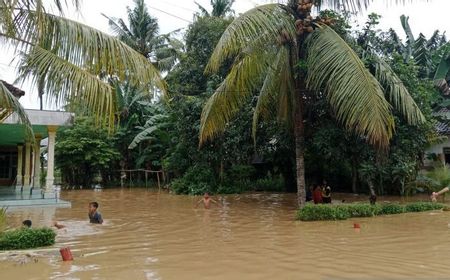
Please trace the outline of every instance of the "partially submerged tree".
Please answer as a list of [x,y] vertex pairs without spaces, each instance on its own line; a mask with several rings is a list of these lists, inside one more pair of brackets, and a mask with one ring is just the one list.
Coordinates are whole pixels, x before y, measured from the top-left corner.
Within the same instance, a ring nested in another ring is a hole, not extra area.
[[349,9],[360,10],[366,7],[371,1],[329,1],[291,0],[286,4],[270,4],[257,7],[243,14],[232,23],[223,34],[212,55],[206,70],[208,72],[216,72],[222,64],[231,59],[234,61],[229,74],[209,100],[203,110],[201,122],[200,144],[204,143],[225,129],[228,122],[239,109],[247,97],[259,91],[258,99],[253,120],[253,128],[255,132],[259,117],[271,117],[274,112],[292,128],[295,139],[298,206],[303,207],[305,200],[304,145],[304,103],[307,94],[321,93],[326,95],[333,114],[342,126],[363,138],[380,149],[387,148],[395,127],[392,109],[394,109],[404,116],[409,125],[424,122],[424,117],[402,83],[385,63],[380,62],[375,75],[371,74],[355,52],[330,26],[333,22],[326,18],[313,18],[310,11],[314,5],[319,9],[323,4],[335,8],[345,7]]

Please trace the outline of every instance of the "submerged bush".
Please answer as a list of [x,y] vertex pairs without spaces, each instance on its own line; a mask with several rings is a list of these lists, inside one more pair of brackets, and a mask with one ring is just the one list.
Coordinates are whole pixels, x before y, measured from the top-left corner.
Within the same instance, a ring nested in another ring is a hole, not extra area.
[[382,215],[397,214],[404,213],[405,211],[405,207],[406,206],[394,203],[392,204],[381,204],[381,213],[378,214]]
[[0,250],[7,250],[26,249],[47,246],[53,245],[55,242],[56,233],[52,229],[48,228],[33,229],[29,228],[20,229],[3,232],[0,236]]
[[349,213],[350,217],[372,217],[380,214],[381,210],[381,206],[379,205],[373,205],[365,203],[357,203],[353,204],[349,204],[345,205]]
[[444,207],[444,205],[435,203],[421,202],[414,202],[416,203],[411,203],[406,205],[405,208],[406,212],[420,212],[432,210],[443,209]]
[[342,220],[353,217],[370,217],[380,215],[398,214],[408,212],[418,212],[442,209],[446,206],[438,203],[424,202],[415,202],[403,205],[394,203],[392,204],[381,204],[373,205],[365,203],[344,204],[340,205],[324,204],[315,205],[311,204],[307,205],[302,209],[298,210],[297,215],[297,219],[304,221],[335,220]]
[[308,221],[329,220],[344,220],[350,217],[349,213],[345,207],[337,206],[330,207],[330,205],[320,204],[318,205],[307,205],[302,209],[298,213],[298,218],[303,221]]

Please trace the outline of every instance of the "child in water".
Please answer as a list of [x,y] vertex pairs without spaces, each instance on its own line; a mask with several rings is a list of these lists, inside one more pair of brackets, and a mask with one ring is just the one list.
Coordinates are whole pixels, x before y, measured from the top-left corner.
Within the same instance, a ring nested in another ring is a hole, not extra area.
[[32,221],[30,220],[25,220],[22,222],[22,226],[25,228],[31,228],[32,224]]
[[208,195],[210,194],[206,192],[201,200],[198,201],[196,206],[197,206],[201,203],[203,203],[205,209],[209,209],[211,204],[211,202],[217,204],[219,203],[213,199]]
[[97,202],[90,202],[88,208],[89,210],[88,214],[90,222],[90,223],[101,224],[103,223],[103,220],[101,215],[97,210],[98,206],[99,206]]

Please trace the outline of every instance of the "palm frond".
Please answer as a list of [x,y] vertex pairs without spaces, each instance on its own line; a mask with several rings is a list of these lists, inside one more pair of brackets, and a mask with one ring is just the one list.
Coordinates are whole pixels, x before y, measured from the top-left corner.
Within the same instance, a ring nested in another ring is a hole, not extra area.
[[36,46],[32,51],[24,56],[22,62],[24,66],[19,67],[19,76],[18,81],[23,81],[30,77],[33,83],[37,83],[38,76],[32,74],[35,72],[45,73],[45,90],[47,93],[47,97],[55,101],[57,105],[62,105],[69,101],[75,104],[83,104],[91,112],[96,112],[97,116],[107,116],[103,120],[106,125],[114,126],[114,115],[116,111],[115,95],[113,91],[113,88],[88,71],[77,66],[63,59],[51,52],[42,48]]
[[[370,4],[374,2],[374,0],[315,0],[314,2],[316,6],[320,8],[321,6],[329,7],[335,10],[345,10],[347,11],[358,12],[366,10]],[[418,2],[417,0],[388,0],[383,1],[388,5],[403,4],[409,3]],[[421,1],[427,1],[425,0],[418,0]]]
[[430,51],[427,46],[427,40],[424,35],[420,33],[414,44],[413,56],[415,60],[416,63],[421,67],[428,77],[430,71],[431,65],[432,67],[431,55]]
[[279,117],[283,119],[286,115],[285,112],[290,110],[288,104],[278,101],[288,100],[287,96],[292,90],[292,83],[293,77],[290,71],[289,58],[289,50],[285,47],[280,48],[271,65],[266,70],[264,81],[259,93],[258,98],[253,117],[252,131],[254,140],[256,139],[257,125],[260,116],[269,118],[274,110],[274,104],[277,104],[281,107],[278,107]]
[[216,72],[222,63],[240,53],[242,49],[249,45],[253,40],[258,40],[262,33],[266,33],[270,42],[275,42],[283,32],[285,37],[289,40],[295,41],[296,36],[294,22],[294,18],[291,10],[286,6],[278,4],[269,4],[256,7],[248,11],[236,19],[227,27],[215,48],[207,66],[205,72]]
[[448,52],[449,53],[443,54],[443,55],[439,63],[438,68],[437,68],[433,79],[436,80],[445,80],[447,76],[450,72],[450,48]]
[[240,57],[233,65],[230,72],[213,95],[209,98],[202,111],[200,127],[200,145],[223,131],[230,120],[235,114],[260,83],[263,74],[267,68],[267,62],[274,57],[270,53],[260,52],[254,52],[254,53]]
[[354,131],[361,136],[366,137],[369,143],[382,147],[387,147],[394,128],[393,118],[391,114],[391,107],[384,97],[382,89],[378,81],[371,75],[357,55],[341,37],[329,27],[320,25],[308,38],[307,45],[308,52],[307,57],[308,70],[307,83],[308,88],[317,91],[324,91],[327,95],[330,104],[335,113],[337,119],[348,129]]
[[30,122],[24,108],[23,108],[19,102],[7,88],[1,80],[0,83],[0,124],[14,112],[17,116],[18,121],[24,125],[25,132],[28,139],[32,139],[34,142],[33,131]]
[[194,2],[198,7],[198,8],[203,16],[210,16],[209,12],[204,7],[197,2],[195,0]]
[[35,26],[34,13],[29,11],[23,11],[19,19],[22,32],[20,38],[24,38],[31,43],[28,49],[29,52],[34,45],[41,45],[42,42],[51,42],[51,46],[46,46],[46,49],[50,50],[56,54],[61,58],[81,68],[88,69],[91,73],[115,76],[122,80],[128,79],[133,83],[137,85],[141,85],[145,84],[159,88],[164,94],[166,86],[157,69],[143,56],[137,53],[130,47],[118,40],[93,28],[72,20],[48,14],[44,14],[45,20],[45,30],[50,32],[41,33],[36,38],[32,33],[37,31]]
[[394,72],[391,68],[386,62],[381,59],[377,59],[375,65],[376,71],[375,76],[385,88],[385,92],[391,105],[401,113],[408,123],[408,124],[415,125],[425,122],[425,118],[412,97],[411,96],[401,80]]

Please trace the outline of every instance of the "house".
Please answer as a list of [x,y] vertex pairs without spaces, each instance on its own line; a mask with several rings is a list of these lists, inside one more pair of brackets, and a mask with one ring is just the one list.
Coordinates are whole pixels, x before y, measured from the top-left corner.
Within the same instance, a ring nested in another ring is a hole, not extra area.
[[[58,196],[54,186],[54,154],[56,139],[56,132],[59,127],[70,125],[73,118],[73,113],[54,111],[30,110],[25,110],[32,127],[33,133],[33,138],[27,135],[27,131],[24,124],[20,124],[18,117],[15,113],[11,113],[0,125],[0,206],[18,205],[45,204],[52,201],[58,201]],[[41,185],[41,158],[40,158],[43,139],[47,139],[47,166],[45,180]],[[24,95],[23,91],[3,81],[2,82],[17,99]]]
[[433,114],[439,119],[436,125],[436,131],[442,138],[442,140],[428,148],[425,152],[426,157],[424,161],[424,167],[431,167],[436,160],[438,160],[445,164],[450,164],[450,110],[444,107],[438,111]]

